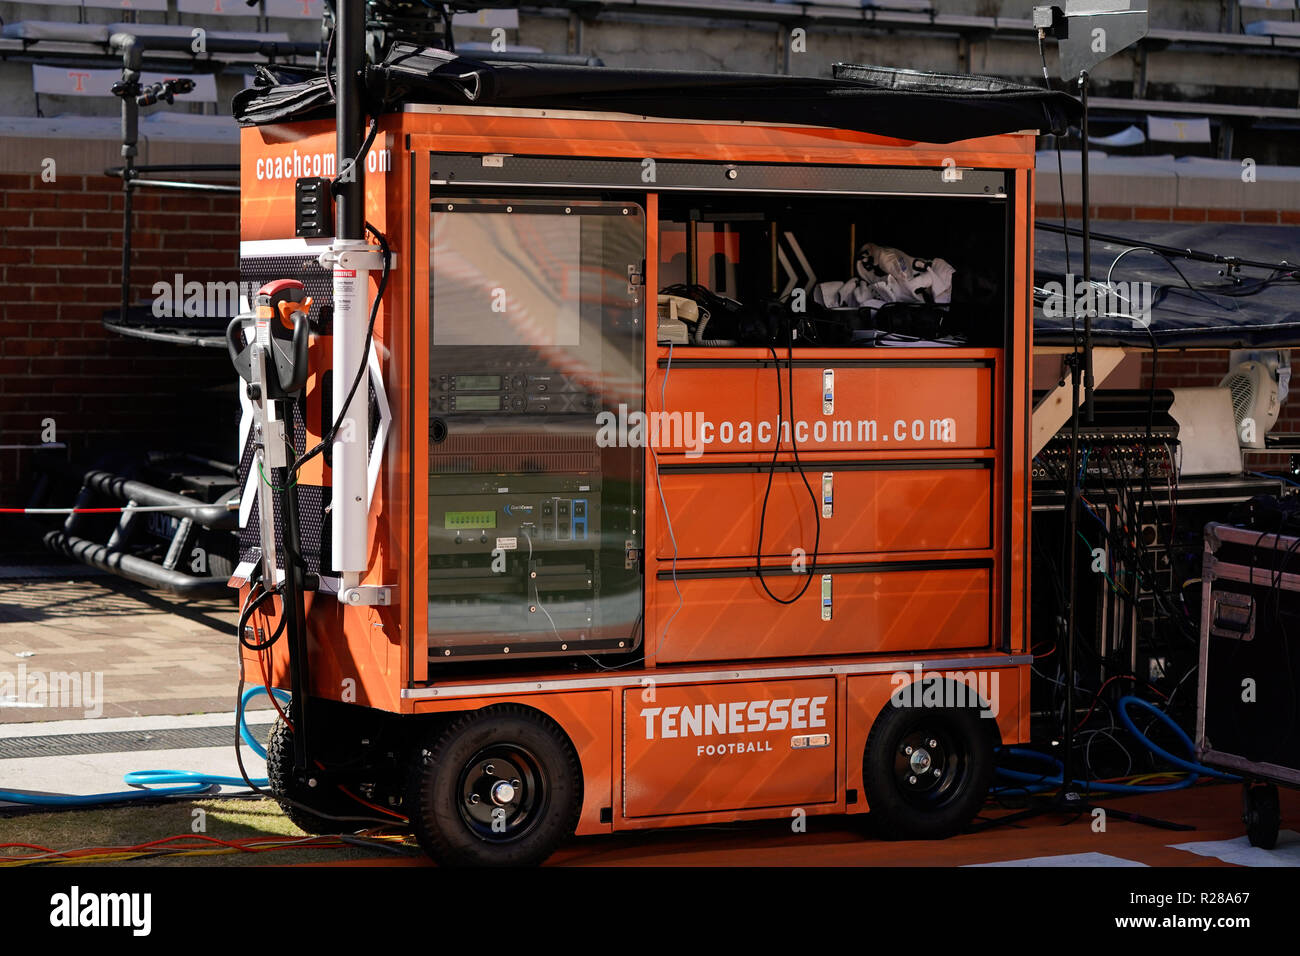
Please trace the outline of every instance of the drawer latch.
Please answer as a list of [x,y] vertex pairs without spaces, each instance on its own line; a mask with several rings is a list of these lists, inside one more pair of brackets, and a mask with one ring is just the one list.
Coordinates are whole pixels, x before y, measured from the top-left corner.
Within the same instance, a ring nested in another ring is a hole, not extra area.
[[1254,640],[1256,619],[1254,598],[1250,595],[1217,590],[1213,595],[1210,635],[1248,642]]

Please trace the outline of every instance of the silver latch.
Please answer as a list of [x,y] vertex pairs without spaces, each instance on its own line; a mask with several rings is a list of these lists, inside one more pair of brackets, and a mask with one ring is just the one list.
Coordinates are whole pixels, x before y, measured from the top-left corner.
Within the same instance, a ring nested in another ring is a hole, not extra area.
[[1212,614],[1210,632],[1212,636],[1248,642],[1254,640],[1256,619],[1254,598],[1250,595],[1224,591],[1215,591],[1212,596]]
[[[358,242],[358,248],[338,250],[332,248],[324,251],[317,258],[317,263],[323,268],[330,271],[336,268],[355,270],[376,271],[382,270],[384,262],[383,254],[379,248]],[[390,268],[395,265],[395,261],[390,253]]]
[[394,586],[361,585],[346,589],[340,595],[340,599],[343,603],[353,606],[390,606],[393,602]]

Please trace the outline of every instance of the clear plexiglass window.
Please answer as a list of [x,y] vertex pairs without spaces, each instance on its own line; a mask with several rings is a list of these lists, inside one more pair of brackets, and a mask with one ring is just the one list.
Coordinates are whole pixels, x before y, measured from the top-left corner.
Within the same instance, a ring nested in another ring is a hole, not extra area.
[[637,204],[433,197],[430,223],[429,592],[428,642],[431,663],[544,655],[629,653],[638,645],[643,589],[637,553],[641,547],[642,450],[610,439],[609,422],[642,409],[645,215]]

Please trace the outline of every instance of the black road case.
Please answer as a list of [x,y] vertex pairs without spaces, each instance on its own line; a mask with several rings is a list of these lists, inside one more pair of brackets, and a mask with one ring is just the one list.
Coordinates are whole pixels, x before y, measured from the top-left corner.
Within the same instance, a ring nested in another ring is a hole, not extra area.
[[1196,732],[1198,757],[1204,764],[1241,774],[1244,783],[1243,814],[1251,844],[1267,848],[1275,846],[1280,820],[1277,784],[1300,788],[1300,538],[1213,523],[1206,525],[1203,570],[1198,712]]

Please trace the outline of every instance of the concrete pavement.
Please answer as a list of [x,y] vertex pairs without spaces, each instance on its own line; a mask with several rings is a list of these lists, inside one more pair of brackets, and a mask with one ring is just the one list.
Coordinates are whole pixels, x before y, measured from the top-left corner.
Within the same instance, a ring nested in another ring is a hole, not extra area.
[[235,701],[237,665],[235,630],[237,611],[234,596],[193,600],[150,591],[113,577],[0,580],[0,725],[95,717],[127,717],[232,711]]

